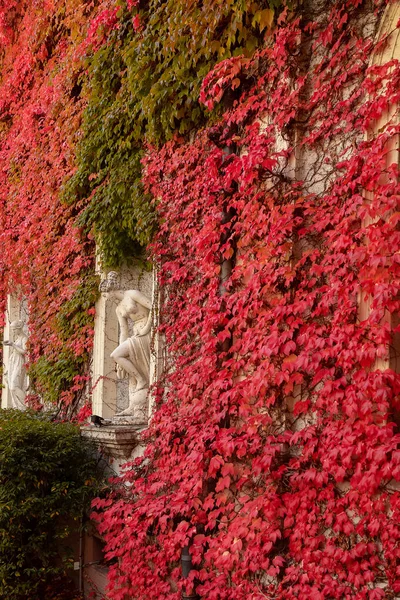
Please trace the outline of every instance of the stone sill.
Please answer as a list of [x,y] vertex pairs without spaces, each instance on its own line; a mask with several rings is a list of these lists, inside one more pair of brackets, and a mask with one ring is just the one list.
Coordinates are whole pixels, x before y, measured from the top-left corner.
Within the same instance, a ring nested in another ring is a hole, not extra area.
[[140,432],[146,428],[142,425],[107,425],[99,427],[92,425],[81,428],[81,436],[91,440],[107,454],[118,459],[129,459],[133,451],[140,443]]

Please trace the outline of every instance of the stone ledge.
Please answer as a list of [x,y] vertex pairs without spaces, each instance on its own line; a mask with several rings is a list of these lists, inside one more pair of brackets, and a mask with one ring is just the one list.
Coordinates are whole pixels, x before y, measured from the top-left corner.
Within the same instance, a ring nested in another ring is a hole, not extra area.
[[90,439],[99,447],[103,449],[105,453],[115,458],[120,459],[124,458],[129,459],[134,449],[141,444],[139,434],[146,428],[142,425],[109,425],[98,427],[92,425],[90,426],[81,428],[81,436]]

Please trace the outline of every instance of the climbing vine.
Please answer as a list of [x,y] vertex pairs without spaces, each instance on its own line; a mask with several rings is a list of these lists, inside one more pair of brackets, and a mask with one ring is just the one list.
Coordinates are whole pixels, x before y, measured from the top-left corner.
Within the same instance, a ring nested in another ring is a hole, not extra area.
[[[1,244],[8,252],[0,257],[1,269],[2,302],[9,291],[27,299],[30,312],[30,365],[31,386],[43,401],[56,402],[72,414],[88,392],[90,354],[93,335],[93,308],[98,283],[93,275],[95,246],[101,251],[103,267],[120,265],[124,261],[143,256],[143,248],[149,242],[157,224],[150,195],[144,193],[141,176],[145,139],[162,142],[178,131],[187,134],[209,118],[198,101],[198,93],[203,76],[218,60],[243,51],[249,53],[263,41],[273,20],[275,1],[202,3],[167,2],[130,2],[110,0],[91,2],[56,0],[22,3],[8,0],[0,6],[0,34],[2,39],[0,100],[1,172]],[[190,64],[186,55],[190,44]]]
[[[57,402],[69,413],[74,412],[77,400],[85,393],[92,330],[93,286],[91,282],[94,258],[94,240],[83,236],[74,223],[82,207],[66,207],[60,203],[60,186],[74,167],[74,148],[77,140],[84,101],[75,93],[80,68],[75,52],[85,37],[75,21],[87,19],[91,11],[78,2],[48,2],[39,3],[3,2],[0,9],[0,19],[2,39],[0,101],[1,171],[0,214],[1,264],[2,303],[7,293],[26,298],[29,307],[31,390],[39,392],[41,400]],[[90,304],[83,299],[92,293]],[[77,309],[81,318],[74,317]],[[83,292],[90,286],[92,292]]]
[[117,2],[114,9],[105,9],[96,22],[101,34],[90,40],[95,53],[89,57],[87,85],[84,90],[88,100],[82,127],[83,138],[78,147],[78,169],[67,185],[65,196],[72,203],[77,198],[91,198],[80,218],[80,224],[89,230],[94,227],[105,265],[114,267],[133,255],[140,255],[140,249],[147,245],[155,229],[156,219],[150,196],[143,190],[141,161],[144,151],[144,142],[162,143],[177,133],[186,135],[206,122],[208,117],[199,101],[199,92],[202,79],[218,60],[245,53],[249,55],[266,39],[274,17],[274,8],[281,4],[280,0],[259,0],[253,2],[210,0],[201,3],[151,0],[146,2]]
[[[112,498],[94,504],[109,558],[119,558],[110,568],[110,598],[179,599],[183,590],[211,600],[322,598],[393,599],[399,594],[399,428],[398,319],[399,246],[398,211],[399,61],[373,61],[383,54],[391,36],[376,33],[387,2],[337,1],[322,4],[304,2],[297,11],[282,10],[273,37],[252,54],[225,58],[205,76],[199,96],[208,109],[222,112],[190,140],[174,139],[160,147],[150,146],[145,161],[145,189],[156,198],[160,229],[152,248],[162,290],[160,334],[164,336],[167,354],[164,376],[155,390],[157,406],[147,434],[145,457],[128,466]],[[183,548],[188,548],[193,568],[185,581],[179,564]]]
[[[10,290],[28,299],[31,320],[30,355],[32,379],[41,398],[59,403],[72,415],[87,388],[97,278],[93,275],[95,243],[102,249],[105,265],[119,265],[123,257],[138,255],[148,240],[162,289],[160,334],[166,345],[166,366],[156,390],[156,411],[146,437],[145,459],[135,461],[116,485],[114,495],[95,504],[110,560],[110,598],[175,599],[185,590],[211,600],[322,598],[390,599],[399,594],[399,338],[398,134],[399,61],[379,60],[391,38],[378,32],[386,0],[337,0],[293,3],[239,0],[90,2],[51,0],[23,3],[9,0],[0,6],[1,67],[0,102],[0,181],[1,302]],[[187,546],[194,566],[187,580],[182,579],[180,558]]]

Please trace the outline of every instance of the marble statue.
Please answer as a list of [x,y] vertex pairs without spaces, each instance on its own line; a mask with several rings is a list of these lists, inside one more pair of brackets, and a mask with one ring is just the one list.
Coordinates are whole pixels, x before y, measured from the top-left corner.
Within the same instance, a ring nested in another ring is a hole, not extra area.
[[117,379],[128,377],[130,382],[129,399],[129,404],[127,408],[115,416],[118,417],[132,417],[138,422],[147,422],[149,377],[150,373],[150,341],[152,317],[151,310],[151,301],[141,292],[137,290],[120,290],[119,275],[112,271],[100,285],[100,291],[110,297],[119,301],[116,311],[120,329],[119,344],[111,355],[117,366]]
[[24,330],[24,322],[20,320],[11,322],[10,329],[13,334],[13,341],[5,340],[2,345],[10,347],[10,352],[8,362],[6,366],[6,374],[8,386],[11,397],[11,404],[12,408],[16,408],[22,410],[26,410],[25,399],[27,392],[27,378],[25,364],[25,360],[27,336]]

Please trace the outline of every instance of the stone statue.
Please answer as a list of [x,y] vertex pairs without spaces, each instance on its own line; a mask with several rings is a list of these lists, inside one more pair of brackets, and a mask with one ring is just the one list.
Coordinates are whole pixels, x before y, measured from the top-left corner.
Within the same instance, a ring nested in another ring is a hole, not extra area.
[[24,322],[20,320],[11,322],[10,329],[13,333],[13,341],[5,340],[2,345],[10,347],[10,351],[8,363],[6,366],[6,374],[8,386],[11,396],[12,408],[16,408],[22,410],[26,410],[25,400],[27,389],[27,378],[25,366],[25,360],[27,336],[24,330]]
[[[100,291],[110,297],[119,300],[116,312],[120,328],[119,346],[110,354],[117,364],[117,378],[121,379],[128,376],[130,381],[129,398],[129,404],[127,408],[115,417],[133,417],[136,423],[147,423],[148,403],[147,397],[148,395],[150,368],[150,339],[152,318],[151,309],[151,302],[144,294],[137,290],[120,290],[119,275],[112,271],[100,285]],[[129,327],[129,320],[131,324],[131,333]]]

